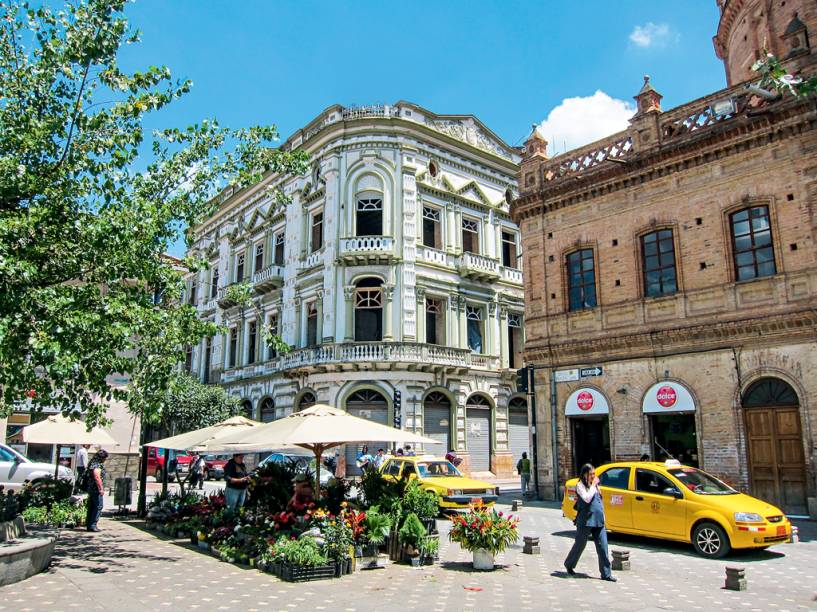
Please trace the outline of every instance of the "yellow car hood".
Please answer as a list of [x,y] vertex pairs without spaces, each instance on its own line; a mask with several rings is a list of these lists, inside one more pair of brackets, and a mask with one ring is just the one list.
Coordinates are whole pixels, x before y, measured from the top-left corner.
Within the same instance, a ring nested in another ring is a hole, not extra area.
[[765,518],[771,516],[783,515],[782,511],[776,507],[766,502],[742,493],[721,495],[719,494],[689,494],[687,491],[687,499],[703,504],[715,507],[730,515],[735,512],[756,513]]
[[420,483],[442,488],[455,489],[459,490],[464,489],[489,489],[494,490],[495,486],[490,483],[464,477],[455,477],[425,477],[420,479]]

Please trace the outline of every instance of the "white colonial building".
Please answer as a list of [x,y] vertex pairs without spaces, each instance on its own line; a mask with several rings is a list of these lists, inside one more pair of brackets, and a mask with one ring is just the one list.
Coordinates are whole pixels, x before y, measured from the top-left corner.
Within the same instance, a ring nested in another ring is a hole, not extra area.
[[[331,106],[282,145],[308,151],[312,170],[305,176],[269,176],[252,188],[223,194],[218,212],[195,229],[192,250],[209,258],[211,268],[189,279],[187,299],[196,304],[202,316],[226,327],[229,332],[189,351],[187,366],[208,382],[221,384],[243,400],[246,413],[266,422],[320,401],[379,422],[401,426],[443,441],[435,452],[456,448],[470,471],[510,476],[520,453],[528,448],[528,414],[524,396],[515,391],[515,370],[521,367],[524,307],[518,230],[509,217],[509,202],[515,194],[518,153],[470,115],[436,115],[409,102],[394,105],[356,108]],[[252,284],[255,306],[243,309],[229,300],[225,287],[240,282]],[[281,356],[262,339],[261,326],[270,325],[293,349]],[[292,201],[280,206],[270,194],[270,187],[283,189]],[[358,449],[346,449],[349,459]]]

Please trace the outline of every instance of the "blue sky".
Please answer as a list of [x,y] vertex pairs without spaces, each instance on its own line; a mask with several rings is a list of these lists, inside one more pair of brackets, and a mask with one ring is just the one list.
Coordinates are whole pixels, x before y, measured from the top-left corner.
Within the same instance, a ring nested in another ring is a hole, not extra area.
[[355,105],[409,100],[438,113],[474,114],[510,144],[520,144],[534,123],[544,123],[542,131],[559,152],[621,129],[644,74],[651,74],[654,87],[664,95],[665,110],[726,86],[722,63],[715,57],[711,40],[718,23],[716,0],[537,1],[354,2],[306,0],[283,2],[252,0],[138,0],[125,10],[134,26],[142,30],[142,43],[123,50],[122,65],[130,70],[153,64],[169,65],[176,77],[191,78],[195,86],[189,96],[149,119],[149,127],[183,125],[213,116],[229,127],[275,123],[284,138],[331,104]]

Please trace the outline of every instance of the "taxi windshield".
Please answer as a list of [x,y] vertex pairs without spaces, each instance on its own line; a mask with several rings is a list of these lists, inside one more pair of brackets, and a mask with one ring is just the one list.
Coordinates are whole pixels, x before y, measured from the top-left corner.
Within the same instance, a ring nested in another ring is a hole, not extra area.
[[455,466],[447,461],[429,461],[427,462],[418,462],[416,465],[420,477],[451,477],[462,476]]
[[695,468],[687,467],[681,468],[669,469],[668,472],[682,483],[686,488],[694,493],[704,495],[722,495],[735,494],[738,492],[721,481],[706,473]]

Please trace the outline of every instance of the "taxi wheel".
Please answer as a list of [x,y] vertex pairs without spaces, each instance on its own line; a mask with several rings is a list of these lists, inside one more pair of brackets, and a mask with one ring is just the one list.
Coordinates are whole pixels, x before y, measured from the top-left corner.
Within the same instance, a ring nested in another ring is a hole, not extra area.
[[710,522],[703,522],[696,526],[693,532],[692,541],[694,547],[697,553],[705,557],[712,558],[721,558],[728,554],[731,549],[731,545],[725,531],[717,524]]

